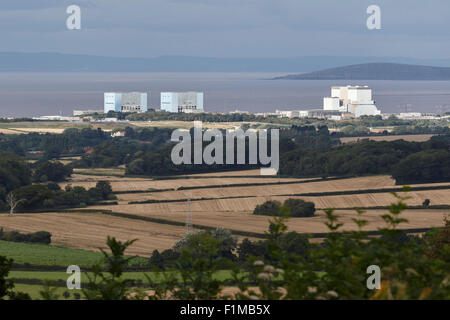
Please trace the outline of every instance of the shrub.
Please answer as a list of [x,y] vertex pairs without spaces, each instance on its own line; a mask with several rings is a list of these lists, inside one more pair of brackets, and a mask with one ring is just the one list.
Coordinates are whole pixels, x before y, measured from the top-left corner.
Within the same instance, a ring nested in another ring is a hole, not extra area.
[[[284,202],[283,206],[289,208],[292,217],[310,217],[314,215],[315,211],[315,207],[314,203],[305,201],[300,199],[288,199]],[[279,216],[280,209],[282,206],[279,201],[267,201],[262,204],[257,206],[254,210],[253,214],[258,215],[275,216]]]
[[14,242],[26,242],[46,244],[49,245],[51,242],[51,233],[44,231],[39,231],[34,233],[24,234],[21,233],[17,231],[13,231],[5,232],[1,227],[0,229],[0,240],[2,240]]
[[293,217],[310,217],[314,216],[315,210],[315,204],[312,202],[307,202],[303,200],[299,199],[288,199],[284,202],[284,206],[290,208],[292,218]]
[[267,201],[261,205],[257,205],[254,210],[253,214],[258,215],[274,216],[278,215],[279,210],[282,204],[278,201]]

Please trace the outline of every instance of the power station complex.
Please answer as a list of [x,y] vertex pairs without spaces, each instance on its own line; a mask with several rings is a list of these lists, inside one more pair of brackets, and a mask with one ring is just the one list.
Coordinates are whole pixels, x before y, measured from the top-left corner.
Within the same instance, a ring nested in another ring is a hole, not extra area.
[[[203,92],[161,92],[161,111],[171,112],[175,113],[182,112],[187,113],[204,112],[204,96]],[[104,95],[104,113],[108,113],[109,111],[120,112],[148,112],[148,107],[147,103],[148,98],[147,93],[137,92],[121,93],[123,92],[106,92]]]
[[367,86],[336,86],[331,88],[331,97],[325,97],[323,101],[323,109],[329,111],[338,111],[344,113],[352,113],[356,118],[366,115],[380,115],[381,111],[377,109],[375,102],[372,98],[372,90]]
[[[381,111],[377,109],[375,102],[372,97],[372,89],[367,86],[333,86],[331,89],[331,96],[323,98],[323,109],[288,111],[281,111],[277,110],[273,115],[280,117],[298,117],[329,118],[336,120],[347,118],[358,118],[362,116],[370,116],[381,115]],[[204,112],[204,92],[161,92],[160,107],[162,111],[174,113],[197,113]],[[104,113],[111,111],[118,112],[148,112],[147,97],[147,93],[137,92],[122,93],[120,92],[106,92],[104,95]]]

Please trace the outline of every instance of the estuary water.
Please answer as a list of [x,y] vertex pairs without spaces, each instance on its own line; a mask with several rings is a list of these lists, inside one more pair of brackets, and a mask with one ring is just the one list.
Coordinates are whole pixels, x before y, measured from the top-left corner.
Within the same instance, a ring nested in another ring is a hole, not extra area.
[[40,116],[47,115],[72,115],[73,109],[103,109],[103,91],[141,91],[149,93],[148,102],[149,108],[159,109],[161,91],[203,91],[205,95],[205,111],[225,112],[237,110],[255,112],[272,112],[276,110],[296,110],[321,109],[323,97],[330,95],[332,85],[367,85],[373,88],[373,95],[379,109],[384,113],[395,113],[407,111],[436,113],[450,111],[450,81],[365,81],[269,80],[274,77],[285,75],[285,73],[0,73],[0,117]]

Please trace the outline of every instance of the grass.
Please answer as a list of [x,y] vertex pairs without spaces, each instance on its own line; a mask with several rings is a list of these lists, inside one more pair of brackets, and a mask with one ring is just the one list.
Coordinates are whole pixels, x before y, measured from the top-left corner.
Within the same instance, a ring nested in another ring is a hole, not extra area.
[[[28,293],[33,300],[41,300],[42,296],[40,295],[40,291],[43,291],[44,287],[41,285],[19,284],[15,284],[14,292],[21,292]],[[55,287],[55,294],[59,295],[61,300],[62,298],[63,300],[62,294],[66,291],[70,292],[72,296],[68,299],[74,299],[73,296],[74,293],[78,293],[82,297],[83,297],[82,290],[76,290],[78,289],[71,290],[61,287]]]
[[[62,266],[77,265],[81,267],[89,267],[98,262],[103,258],[103,254],[99,252],[61,247],[39,244],[23,243],[4,241],[0,241],[0,255],[13,259],[15,264],[27,264],[39,266]],[[144,258],[136,257],[132,262],[133,265],[145,265],[148,260]]]
[[[14,291],[18,291],[28,293],[33,300],[38,299],[42,299],[40,292],[44,290],[44,283],[48,283],[52,291],[59,296],[60,300],[65,298],[61,295],[65,292],[71,293],[68,299],[72,300],[76,298],[72,295],[77,292],[83,298],[82,290],[69,290],[66,286],[66,281],[70,275],[64,272],[51,272],[29,271],[11,271],[9,274],[8,279],[13,280],[15,284],[15,288]],[[150,278],[157,284],[164,280],[164,275],[153,272],[125,272],[122,277],[122,279],[129,279],[135,281],[133,286],[137,285],[145,290],[145,288],[150,288],[146,275]],[[233,281],[232,272],[229,270],[223,270],[216,273],[214,277],[220,281]],[[81,275],[81,288],[85,287],[88,280],[86,273],[82,272]],[[177,277],[180,282],[182,280],[180,275],[177,271]]]
[[[10,271],[8,278],[11,279],[41,280],[58,281],[62,281],[66,282],[67,279],[70,275],[64,272],[54,271]],[[157,281],[160,277],[157,272],[125,272],[122,277],[124,279],[136,280],[140,280],[146,283],[147,279],[145,275],[148,275],[152,280]],[[217,272],[215,276],[217,279],[222,281],[227,280],[232,280],[232,275],[231,271],[227,270],[222,270]],[[81,282],[85,283],[89,280],[86,274],[92,275],[92,272],[84,272],[81,269]]]
[[[49,279],[51,288],[55,288],[55,294],[59,295],[60,299],[64,299],[62,295],[64,292],[68,292],[72,295],[68,299],[74,299],[73,294],[78,293],[83,298],[82,290],[69,290],[64,286],[69,275],[63,272],[47,272],[25,271],[10,271],[8,279],[20,279],[19,281],[15,280],[15,286],[14,291],[18,291],[28,293],[33,300],[42,299],[40,292],[44,290],[43,281]],[[143,285],[148,283],[144,272],[125,272],[123,278],[124,279],[131,279],[136,281],[141,280]],[[221,271],[218,271],[215,277],[220,281],[227,280],[232,280],[232,273],[228,270]],[[149,272],[147,274],[154,281],[158,283],[159,279],[163,279],[155,273]],[[86,283],[87,279],[86,274],[82,272],[81,279],[81,286],[83,289],[83,283]],[[37,280],[42,283],[31,284],[22,282],[32,281]]]

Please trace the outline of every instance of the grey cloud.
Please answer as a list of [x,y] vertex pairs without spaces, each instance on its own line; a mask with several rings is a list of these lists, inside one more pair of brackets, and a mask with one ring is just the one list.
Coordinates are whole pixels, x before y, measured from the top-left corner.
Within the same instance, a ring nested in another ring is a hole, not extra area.
[[[403,1],[381,0],[223,0],[126,0],[23,0],[5,1],[0,2],[0,37],[8,40],[1,43],[0,51],[35,51],[40,45],[44,51],[74,52],[107,55],[113,51],[115,55],[134,56],[152,56],[164,54],[233,56],[274,56],[327,55],[331,54],[352,55],[356,52],[365,55],[416,55],[448,57],[450,32],[450,2],[446,0],[408,0]],[[82,31],[69,31],[65,29],[66,14],[64,9],[70,4],[80,5],[82,9]],[[369,31],[365,26],[367,16],[365,10],[371,4],[381,5],[383,30]]]

